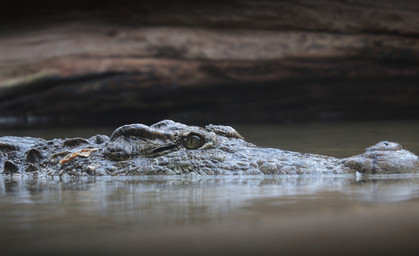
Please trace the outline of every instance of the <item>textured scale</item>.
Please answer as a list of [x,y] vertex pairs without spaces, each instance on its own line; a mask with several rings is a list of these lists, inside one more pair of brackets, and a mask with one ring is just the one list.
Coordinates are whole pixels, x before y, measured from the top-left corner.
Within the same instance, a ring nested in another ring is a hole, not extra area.
[[[87,139],[77,138],[45,140],[40,138],[20,137],[0,137],[0,174],[7,175],[63,175],[72,176],[95,175],[178,175],[184,174],[213,175],[261,175],[266,174],[289,175],[314,174],[338,174],[358,172],[368,174],[407,173],[419,172],[419,161],[418,156],[402,148],[400,144],[384,141],[366,149],[365,153],[351,157],[342,159],[314,154],[301,153],[269,148],[261,148],[245,141],[241,135],[232,127],[219,125],[208,125],[204,127],[190,126],[169,120],[165,120],[149,126],[138,124],[125,125],[116,129],[110,137],[103,135],[97,135]],[[194,146],[185,143],[186,136],[193,136]]]

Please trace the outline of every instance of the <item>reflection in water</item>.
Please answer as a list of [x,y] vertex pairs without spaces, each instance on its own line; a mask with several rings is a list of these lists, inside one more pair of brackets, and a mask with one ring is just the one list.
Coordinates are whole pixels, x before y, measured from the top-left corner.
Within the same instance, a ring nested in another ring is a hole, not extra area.
[[[0,251],[5,255],[20,251],[27,255],[45,255],[49,248],[50,255],[90,255],[96,252],[102,255],[120,255],[121,250],[131,251],[131,255],[144,255],[138,252],[143,248],[167,248],[164,255],[173,254],[184,244],[184,252],[191,252],[190,242],[202,248],[195,255],[234,254],[227,250],[244,248],[239,255],[252,255],[259,254],[270,245],[276,253],[285,248],[294,253],[299,249],[306,254],[314,254],[322,247],[329,249],[335,244],[335,254],[365,255],[368,248],[375,248],[383,254],[399,254],[403,249],[416,248],[419,229],[417,214],[419,210],[419,175],[363,176],[348,175],[338,176],[245,176],[201,177],[197,176],[119,177],[87,177],[64,180],[57,178],[12,178],[0,175]],[[263,146],[343,157],[361,153],[363,149],[381,140],[399,141],[406,149],[419,154],[418,132],[419,122],[369,122],[364,123],[307,124],[284,126],[274,125],[236,126],[237,130],[250,142]],[[109,129],[49,130],[22,130],[0,131],[1,135],[37,136],[49,138],[58,137],[89,137],[97,133],[110,135],[115,127]],[[86,246],[76,250],[82,243]],[[255,241],[259,241],[259,246],[255,246]]]
[[358,180],[346,189],[345,193],[349,194],[354,199],[372,202],[397,202],[419,198],[419,178],[418,174],[410,174],[406,175],[377,176],[365,177]]
[[195,223],[227,221],[251,213],[251,206],[259,200],[266,199],[275,200],[275,205],[288,204],[287,209],[292,208],[292,203],[302,198],[313,200],[319,205],[330,199],[344,201],[347,206],[355,201],[371,203],[394,202],[419,198],[419,175],[395,175],[370,178],[351,175],[342,176],[269,176],[177,177],[169,176],[96,178],[91,177],[63,180],[56,178],[37,178],[15,179],[7,177],[0,178],[0,223],[3,228],[0,233],[7,232],[41,229],[50,226],[66,230],[89,227],[93,228],[139,226],[175,226]]

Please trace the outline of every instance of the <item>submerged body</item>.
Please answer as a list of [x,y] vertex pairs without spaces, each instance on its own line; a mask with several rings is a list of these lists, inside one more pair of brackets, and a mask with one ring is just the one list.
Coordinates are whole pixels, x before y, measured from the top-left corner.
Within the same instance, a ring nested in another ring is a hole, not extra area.
[[87,139],[79,138],[46,140],[38,138],[4,137],[0,138],[0,174],[22,174],[26,173],[52,175],[101,175],[173,175],[194,173],[204,175],[220,175],[241,174],[245,175],[274,174],[338,174],[356,172],[371,174],[394,173],[406,173],[419,172],[419,161],[418,156],[402,148],[399,144],[391,142],[381,142],[367,149],[365,153],[353,157],[341,159],[314,154],[301,153],[268,148],[261,148],[245,141],[239,133],[229,126],[208,125],[204,128],[186,125],[168,120],[165,120],[150,126],[139,124],[126,125],[116,129],[110,137],[103,135],[97,135]]

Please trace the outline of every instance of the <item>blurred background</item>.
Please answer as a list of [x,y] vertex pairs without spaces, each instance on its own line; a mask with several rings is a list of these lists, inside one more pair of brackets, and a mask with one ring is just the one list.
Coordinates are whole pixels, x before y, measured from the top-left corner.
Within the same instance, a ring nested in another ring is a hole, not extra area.
[[218,123],[291,123],[308,121],[373,120],[419,120],[419,1],[368,0],[278,1],[235,0],[217,1],[111,1],[54,1],[42,0],[29,2],[16,0],[2,1],[0,11],[0,127],[88,126],[93,125],[119,125],[132,122],[149,124],[164,119],[170,119],[191,124]]

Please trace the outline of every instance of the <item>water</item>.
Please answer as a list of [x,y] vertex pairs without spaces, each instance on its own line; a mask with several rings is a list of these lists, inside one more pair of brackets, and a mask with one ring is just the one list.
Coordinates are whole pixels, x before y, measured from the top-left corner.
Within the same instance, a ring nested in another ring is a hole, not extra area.
[[[417,241],[419,233],[419,175],[360,176],[354,175],[329,176],[297,176],[165,177],[119,177],[79,178],[64,180],[57,178],[37,178],[17,179],[0,176],[0,255],[88,255],[92,254],[113,255],[117,254],[140,255],[156,254],[203,255],[226,254],[254,255],[263,252],[292,255],[307,254],[313,255],[338,254],[342,255],[414,253],[418,248]],[[246,125],[234,126],[247,140],[259,145],[299,151],[326,154],[339,157],[352,155],[362,152],[364,148],[382,140],[391,140],[399,142],[412,152],[419,153],[419,122],[381,122],[371,123],[303,124],[288,126]],[[2,131],[3,135],[25,135],[45,137],[87,137],[97,133],[99,129],[62,130],[30,130]],[[110,134],[113,129],[103,128],[99,133]]]

